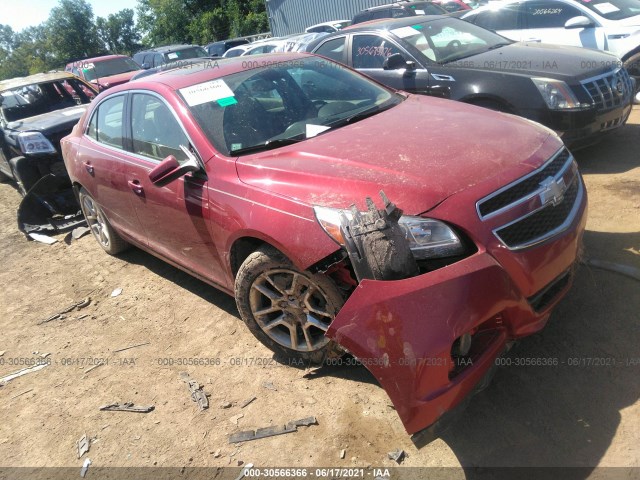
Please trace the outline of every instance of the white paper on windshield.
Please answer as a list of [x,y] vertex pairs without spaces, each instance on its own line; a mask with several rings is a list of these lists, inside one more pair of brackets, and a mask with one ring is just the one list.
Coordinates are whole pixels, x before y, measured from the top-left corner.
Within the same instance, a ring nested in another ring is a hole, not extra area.
[[309,138],[314,137],[323,132],[329,129],[330,129],[330,127],[322,125],[306,124],[306,137]]
[[420,34],[421,33],[417,30],[409,26],[398,28],[391,30],[391,34],[392,33],[400,38],[405,38],[416,35]]
[[614,5],[608,2],[604,2],[606,3],[593,4],[593,7],[599,11],[600,13],[605,14],[616,12],[618,12],[620,9]]
[[63,116],[70,116],[75,115],[79,113],[83,113],[84,112],[86,108],[82,107],[84,108],[77,108],[61,112]]
[[189,106],[195,106],[229,97],[234,97],[234,93],[222,79],[219,79],[180,89],[180,91]]
[[420,10],[416,9],[415,12],[418,15],[425,15],[425,11],[424,10]]
[[178,58],[178,54],[176,53],[170,53],[167,55],[169,59],[176,59]]

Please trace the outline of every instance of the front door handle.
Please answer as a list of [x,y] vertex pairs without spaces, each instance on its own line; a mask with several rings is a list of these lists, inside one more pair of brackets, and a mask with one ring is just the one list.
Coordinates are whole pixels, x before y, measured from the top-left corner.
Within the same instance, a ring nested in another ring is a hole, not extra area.
[[143,194],[144,190],[142,186],[138,180],[131,180],[127,182],[129,186],[135,194],[139,195]]
[[541,42],[541,38],[533,37],[525,39],[525,42],[535,42],[539,43]]
[[90,175],[93,175],[94,173],[94,167],[92,166],[90,162],[83,162],[85,168]]

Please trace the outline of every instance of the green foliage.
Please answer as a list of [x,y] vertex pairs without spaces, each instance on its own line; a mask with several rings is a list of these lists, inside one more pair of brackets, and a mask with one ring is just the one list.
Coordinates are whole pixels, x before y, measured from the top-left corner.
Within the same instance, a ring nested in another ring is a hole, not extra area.
[[68,61],[111,53],[131,55],[142,47],[141,43],[147,46],[156,46],[174,43],[192,43],[204,45],[213,41],[265,32],[269,29],[264,0],[137,0],[138,23],[134,23],[134,9],[124,9],[105,18],[101,17],[94,18],[92,7],[86,0],[59,0],[58,5],[52,9],[48,20],[37,26],[14,32],[10,26],[0,24],[0,80],[56,69],[62,69]]
[[141,36],[134,22],[134,9],[124,9],[117,13],[109,15],[106,19],[102,17],[97,17],[96,22],[96,26],[99,37],[104,42],[111,53],[130,55],[141,47],[140,42]]
[[104,46],[98,35],[91,5],[85,0],[60,0],[59,6],[53,8],[46,24],[52,52],[57,59],[79,59],[97,55],[104,53]]
[[146,33],[142,41],[147,45],[152,46],[182,42],[204,44],[223,39],[249,35],[268,31],[269,27],[267,15],[263,0],[138,0],[138,12],[139,26]]

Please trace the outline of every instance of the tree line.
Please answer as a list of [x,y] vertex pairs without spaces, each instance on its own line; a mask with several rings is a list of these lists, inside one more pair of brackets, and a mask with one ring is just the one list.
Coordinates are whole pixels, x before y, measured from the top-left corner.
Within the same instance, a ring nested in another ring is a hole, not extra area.
[[130,55],[143,48],[178,43],[206,44],[214,41],[268,31],[269,27],[264,0],[137,0],[136,12],[129,8],[104,17],[95,17],[91,5],[85,0],[59,0],[58,5],[52,9],[47,20],[41,24],[16,32],[9,26],[0,24],[0,80],[63,68],[69,61],[112,53]]

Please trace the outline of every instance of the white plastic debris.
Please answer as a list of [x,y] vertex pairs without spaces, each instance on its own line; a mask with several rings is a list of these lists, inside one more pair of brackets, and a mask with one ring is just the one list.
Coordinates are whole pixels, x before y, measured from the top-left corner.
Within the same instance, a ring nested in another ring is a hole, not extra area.
[[117,288],[111,293],[111,297],[116,297],[120,295],[122,293],[123,289],[121,288]]
[[83,479],[84,478],[87,472],[90,465],[91,465],[91,461],[88,457],[84,462],[81,470],[80,475]]
[[44,235],[36,233],[29,233],[29,237],[38,242],[50,245],[56,243],[57,239]]

